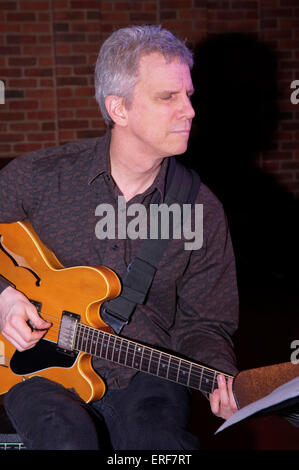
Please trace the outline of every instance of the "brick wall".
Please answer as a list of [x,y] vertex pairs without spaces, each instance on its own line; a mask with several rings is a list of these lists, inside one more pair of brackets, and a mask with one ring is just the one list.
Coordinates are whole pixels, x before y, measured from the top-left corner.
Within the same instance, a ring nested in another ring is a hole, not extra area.
[[6,84],[6,104],[0,104],[0,157],[11,158],[43,146],[56,145],[66,141],[96,136],[104,132],[104,125],[94,99],[93,70],[99,47],[104,39],[115,29],[130,24],[162,24],[195,45],[212,37],[232,33],[249,33],[275,52],[277,63],[279,117],[271,144],[258,151],[257,162],[263,170],[272,173],[285,188],[296,196],[299,196],[299,105],[290,103],[291,82],[299,78],[299,0],[137,0],[133,1],[117,0],[0,0],[0,77]]

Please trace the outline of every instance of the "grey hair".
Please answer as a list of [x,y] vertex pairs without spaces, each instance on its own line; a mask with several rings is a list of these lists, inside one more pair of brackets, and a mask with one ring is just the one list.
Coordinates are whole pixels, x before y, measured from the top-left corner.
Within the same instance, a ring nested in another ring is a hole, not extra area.
[[156,52],[163,54],[166,60],[170,61],[176,58],[187,64],[191,70],[193,63],[193,55],[184,42],[177,38],[170,32],[160,26],[152,25],[147,25],[143,26],[134,26],[122,28],[111,34],[104,42],[100,50],[95,68],[95,97],[98,103],[105,122],[109,127],[113,127],[113,122],[106,108],[105,104],[106,96],[113,95],[124,97],[126,106],[129,106],[132,95],[133,89],[137,81],[139,63],[141,56]]

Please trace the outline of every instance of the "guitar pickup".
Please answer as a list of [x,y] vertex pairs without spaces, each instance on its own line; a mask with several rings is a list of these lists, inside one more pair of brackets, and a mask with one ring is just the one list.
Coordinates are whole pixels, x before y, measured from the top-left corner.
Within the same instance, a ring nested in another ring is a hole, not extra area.
[[80,316],[71,312],[63,311],[60,326],[58,341],[57,346],[58,344],[57,350],[66,354],[71,355],[76,355],[76,352],[74,350],[74,345],[77,325],[80,320]]

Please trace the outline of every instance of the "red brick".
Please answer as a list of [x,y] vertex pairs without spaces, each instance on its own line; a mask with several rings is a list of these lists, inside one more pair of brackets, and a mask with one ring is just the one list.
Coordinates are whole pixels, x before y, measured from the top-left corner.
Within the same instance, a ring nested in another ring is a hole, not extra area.
[[32,13],[25,13],[21,12],[23,13],[8,13],[7,16],[7,21],[16,22],[21,22],[21,23],[25,21],[35,21],[36,17],[35,13],[31,12]]
[[86,57],[85,55],[77,56],[67,56],[61,55],[63,56],[56,56],[56,64],[65,65],[71,65],[86,64]]
[[[83,20],[85,19],[85,15],[84,12],[80,11],[54,11],[53,13],[53,17],[54,21],[68,21],[77,20]],[[92,14],[94,13],[93,11]]]
[[20,154],[25,153],[31,152],[37,150],[41,147],[40,144],[28,143],[24,143],[22,144],[18,144],[14,145],[14,151]]
[[8,59],[8,65],[13,67],[14,66],[32,66],[36,65],[37,60],[36,57],[12,57]]
[[3,10],[16,10],[17,8],[17,2],[15,1],[2,1],[0,4],[0,9]]
[[3,33],[8,32],[12,32],[16,33],[21,31],[21,25],[19,24],[10,24],[12,23],[7,24],[3,22],[4,23],[0,23],[0,31]]
[[51,47],[47,46],[24,46],[23,51],[24,49],[24,55],[35,55],[40,56],[44,55],[45,56],[52,55],[52,51]]
[[88,128],[88,121],[84,120],[85,121],[71,120],[62,120],[64,121],[59,121],[59,127],[62,129],[71,129],[84,128]]
[[[6,153],[10,152],[12,147],[11,144],[0,144],[0,153]],[[3,158],[3,156],[0,157]]]
[[9,103],[9,107],[10,109],[27,110],[37,109],[39,106],[39,102],[36,100],[23,100],[19,101],[12,101]]
[[70,43],[79,42],[84,42],[85,38],[86,37],[82,34],[74,34],[60,33],[56,33],[55,36],[55,41],[60,42],[72,42]]
[[71,0],[71,8],[78,9],[84,8],[85,9],[100,9],[101,5],[101,1],[99,0]]
[[82,77],[75,77],[69,76],[71,77],[58,77],[57,80],[57,85],[60,86],[85,86],[87,85],[87,81],[86,78]]
[[55,96],[55,90],[53,89],[31,89],[26,91],[26,98],[36,98],[40,99],[45,98],[52,98],[52,100]]
[[24,71],[24,75],[30,77],[39,77],[52,76],[53,74],[53,69],[47,68],[33,68],[29,69],[25,69]]
[[49,121],[50,120],[54,120],[56,116],[54,111],[31,111],[29,112],[28,113],[28,119],[37,120],[45,120]]
[[54,122],[44,122],[43,124],[42,122],[41,128],[43,131],[47,131],[51,130],[55,131],[56,129],[56,123]]
[[21,49],[20,47],[12,46],[0,46],[0,55],[3,56],[20,55],[21,53]]
[[38,41],[37,40],[36,36],[30,35],[7,35],[6,38],[7,44],[11,45],[12,44],[34,44]]
[[35,79],[25,79],[21,78],[23,79],[10,79],[9,82],[9,86],[12,87],[29,88],[33,88],[37,86],[37,80]]
[[27,10],[32,11],[49,10],[50,6],[48,0],[38,1],[22,0],[20,3],[20,10],[22,11]]
[[77,98],[71,98],[69,99],[59,99],[58,102],[59,108],[65,109],[66,108],[71,108],[73,109],[85,107],[87,106],[87,102],[86,99],[82,99],[80,100]]
[[55,133],[51,133],[41,132],[43,133],[28,134],[28,141],[41,141],[39,142],[46,141],[55,141]]
[[8,77],[18,77],[22,76],[22,69],[18,68],[1,68],[0,71],[0,77],[2,77],[2,79]]
[[20,123],[11,123],[10,126],[11,131],[34,131],[39,130],[39,123],[37,122],[24,122]]
[[0,142],[19,142],[24,140],[25,138],[24,134],[2,133],[4,134],[0,134]]
[[160,8],[163,9],[181,9],[179,8],[185,9],[190,8],[192,4],[191,0],[160,0]]
[[27,33],[49,33],[51,32],[51,28],[50,24],[44,23],[38,23],[34,24],[26,24],[22,25],[22,32]]

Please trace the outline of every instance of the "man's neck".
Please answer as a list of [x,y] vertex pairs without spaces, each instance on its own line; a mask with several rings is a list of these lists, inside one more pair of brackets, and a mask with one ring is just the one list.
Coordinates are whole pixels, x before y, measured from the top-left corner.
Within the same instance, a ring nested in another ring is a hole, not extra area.
[[122,139],[120,135],[112,130],[110,149],[110,156],[111,174],[118,187],[127,201],[131,199],[137,194],[143,193],[146,189],[152,185],[160,169],[163,158],[156,158],[156,159],[148,157],[137,149],[132,149],[132,145],[128,142]]

